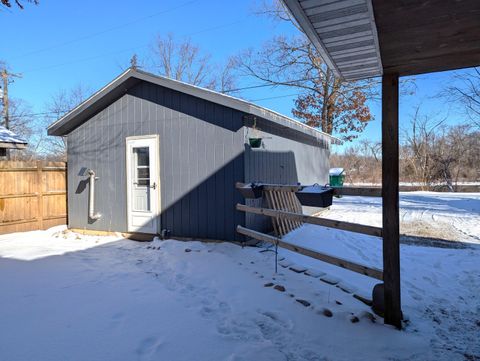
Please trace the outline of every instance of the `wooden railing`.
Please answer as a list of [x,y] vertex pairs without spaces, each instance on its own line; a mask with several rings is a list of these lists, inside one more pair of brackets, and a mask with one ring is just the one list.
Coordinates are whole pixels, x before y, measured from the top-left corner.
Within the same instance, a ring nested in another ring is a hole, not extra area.
[[[377,237],[382,237],[382,228],[336,220],[310,216],[301,213],[296,211],[294,212],[279,208],[275,202],[268,202],[271,208],[261,208],[253,207],[241,204],[237,204],[236,209],[243,212],[272,217],[272,219],[277,220],[277,224],[296,225],[305,223],[338,229],[346,231],[364,234]],[[289,243],[284,241],[280,238],[249,229],[239,225],[237,228],[237,232],[243,235],[257,240],[271,243],[277,246],[303,255],[308,256],[333,265],[383,281],[383,271],[373,267],[366,266],[331,255]],[[334,188],[334,195],[377,196],[381,196],[381,188],[356,188],[348,187],[346,188]],[[302,188],[298,185],[282,185],[262,184],[264,194],[273,192],[286,193],[293,195]],[[237,182],[237,188],[243,187],[243,184]],[[275,229],[277,235],[284,235],[284,232],[279,232]]]
[[0,161],[0,234],[49,228],[56,225],[65,224],[67,220],[66,193],[66,162],[24,162]]
[[282,219],[286,219],[299,222],[312,224],[353,232],[365,234],[378,237],[382,237],[382,228],[371,226],[323,218],[288,212],[272,209],[252,207],[240,204],[237,204],[236,208],[240,211]]
[[237,232],[251,238],[271,243],[285,249],[322,261],[342,268],[374,278],[379,280],[383,280],[383,273],[381,270],[371,267],[364,266],[341,258],[323,253],[303,247],[286,242],[279,238],[275,237],[240,226],[237,226]]
[[333,187],[334,191],[334,195],[343,196],[360,196],[377,197],[381,197],[382,195],[382,188],[380,187],[361,187],[363,188],[355,187]]

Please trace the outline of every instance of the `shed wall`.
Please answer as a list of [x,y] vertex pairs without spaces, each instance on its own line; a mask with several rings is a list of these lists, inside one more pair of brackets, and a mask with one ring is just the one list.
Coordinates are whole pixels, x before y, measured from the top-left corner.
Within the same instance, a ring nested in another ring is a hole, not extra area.
[[[245,216],[235,210],[235,204],[243,200],[234,187],[235,182],[244,180],[244,135],[242,113],[232,109],[175,91],[148,83],[142,82],[68,135],[68,185],[69,227],[127,232],[125,150],[126,136],[160,134],[161,228],[170,229],[173,236],[230,240],[239,239],[235,232],[235,225],[244,223]],[[82,167],[94,169],[99,179],[96,183],[96,210],[102,214],[102,218],[92,223],[88,219],[88,188],[87,177],[78,175]]]
[[[262,147],[257,149],[246,149],[245,156],[245,182],[258,182],[284,184],[295,184],[299,183],[306,184],[326,184],[329,180],[329,168],[330,142],[327,138],[315,145],[283,137],[272,129],[265,128],[261,131],[254,131],[250,128],[245,128],[247,139],[258,135],[263,138]],[[246,219],[247,227],[268,232],[272,228],[270,217],[247,214]],[[263,199],[257,200],[248,200],[248,204],[254,206],[265,205]],[[305,213],[313,213],[313,209],[305,209]]]

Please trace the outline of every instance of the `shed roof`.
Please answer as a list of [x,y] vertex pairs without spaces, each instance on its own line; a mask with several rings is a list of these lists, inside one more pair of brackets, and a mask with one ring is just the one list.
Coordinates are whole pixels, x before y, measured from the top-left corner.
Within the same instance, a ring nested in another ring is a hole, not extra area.
[[327,65],[340,76],[348,80],[363,79],[388,73],[394,73],[402,76],[471,67],[480,65],[480,0],[474,0],[324,0],[282,0],[306,34],[319,51]]
[[332,141],[337,143],[341,142],[339,139],[284,115],[241,99],[179,81],[156,75],[146,72],[132,69],[128,69],[104,87],[48,127],[48,135],[64,136],[90,118],[99,111],[126,93],[128,89],[143,81],[155,84],[235,109],[245,113],[251,115],[264,119],[277,128],[286,131],[296,131],[313,138],[318,139],[329,137]]
[[2,126],[0,126],[0,148],[21,149],[25,148],[27,145],[27,141],[10,130]]

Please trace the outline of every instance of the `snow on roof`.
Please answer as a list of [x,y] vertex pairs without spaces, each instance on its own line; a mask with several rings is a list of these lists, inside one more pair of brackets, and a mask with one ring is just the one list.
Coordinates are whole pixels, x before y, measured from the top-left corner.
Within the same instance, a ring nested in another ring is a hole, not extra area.
[[2,126],[0,126],[0,143],[4,143],[23,144],[27,144],[27,141],[13,132],[6,128]]
[[331,168],[329,172],[329,175],[334,176],[338,176],[342,174],[343,172],[344,174],[344,168]]

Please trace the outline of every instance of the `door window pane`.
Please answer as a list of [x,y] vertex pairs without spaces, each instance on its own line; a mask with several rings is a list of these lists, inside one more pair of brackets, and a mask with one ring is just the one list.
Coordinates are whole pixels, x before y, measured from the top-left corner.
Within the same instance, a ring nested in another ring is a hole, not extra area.
[[133,207],[135,211],[150,211],[150,176],[149,153],[149,147],[134,147],[133,150],[134,166],[133,170],[134,176],[133,194],[134,198]]
[[149,166],[149,148],[147,147],[143,147],[139,148],[134,148],[134,152],[136,153],[137,161],[137,165],[140,166]]
[[145,186],[149,185],[149,181],[150,177],[149,172],[149,168],[147,168],[137,167],[137,181],[139,185]]

